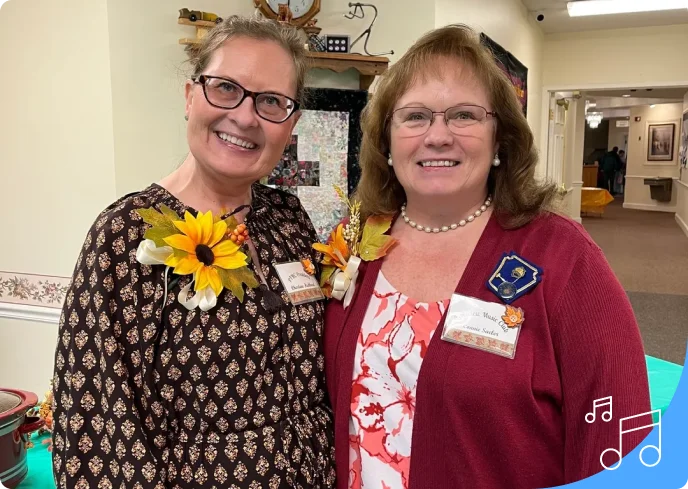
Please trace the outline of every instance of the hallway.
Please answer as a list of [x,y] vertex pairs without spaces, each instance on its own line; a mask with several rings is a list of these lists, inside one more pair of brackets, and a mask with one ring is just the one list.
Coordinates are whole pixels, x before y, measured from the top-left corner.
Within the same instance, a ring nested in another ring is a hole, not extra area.
[[686,348],[685,339],[688,335],[688,239],[676,223],[673,213],[652,212],[623,209],[621,196],[607,207],[603,218],[583,218],[584,227],[604,252],[611,266],[628,295],[636,315],[644,342],[646,354],[672,362],[683,365]]

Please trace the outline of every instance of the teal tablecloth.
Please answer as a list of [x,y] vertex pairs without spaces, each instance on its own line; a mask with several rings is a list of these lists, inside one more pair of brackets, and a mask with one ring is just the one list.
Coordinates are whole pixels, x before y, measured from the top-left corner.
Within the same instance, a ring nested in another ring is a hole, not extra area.
[[[647,356],[646,360],[649,378],[652,410],[659,409],[663,414],[669,405],[679,382],[683,367],[654,357]],[[34,436],[32,439],[35,445],[29,452],[27,459],[29,467],[28,477],[19,485],[17,489],[54,489],[55,487],[52,477],[51,462],[51,453],[47,451],[46,445],[42,444],[42,440],[47,438],[47,434],[42,437]]]

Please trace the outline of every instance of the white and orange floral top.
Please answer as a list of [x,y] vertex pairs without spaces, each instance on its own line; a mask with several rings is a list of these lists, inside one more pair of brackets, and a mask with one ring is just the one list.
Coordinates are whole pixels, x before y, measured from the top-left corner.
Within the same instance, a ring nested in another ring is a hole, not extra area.
[[354,364],[349,433],[349,489],[407,489],[409,480],[412,428],[415,409],[416,385],[422,361],[431,339],[449,304],[449,300],[430,303],[417,302],[396,290],[380,271],[375,287],[358,339]]

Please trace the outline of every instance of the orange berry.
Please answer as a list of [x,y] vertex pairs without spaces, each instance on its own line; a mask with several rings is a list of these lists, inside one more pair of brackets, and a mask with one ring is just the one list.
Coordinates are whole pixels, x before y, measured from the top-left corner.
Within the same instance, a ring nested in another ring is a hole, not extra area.
[[243,233],[246,229],[247,228],[245,224],[244,223],[237,225],[237,229],[239,233]]
[[243,235],[239,235],[236,239],[239,244],[243,243],[245,240],[244,236]]
[[232,234],[230,238],[231,241],[233,242],[237,242],[237,236],[233,234]]

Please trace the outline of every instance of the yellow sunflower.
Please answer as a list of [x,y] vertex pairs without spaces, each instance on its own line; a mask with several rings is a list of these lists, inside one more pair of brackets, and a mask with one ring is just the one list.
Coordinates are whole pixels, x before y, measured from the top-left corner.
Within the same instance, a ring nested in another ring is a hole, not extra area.
[[176,250],[180,250],[186,253],[173,253],[166,260],[164,264],[174,268],[174,273],[181,275],[194,274],[195,285],[193,290],[200,291],[210,286],[217,297],[224,287],[218,269],[236,269],[246,266],[247,256],[239,250],[239,246],[230,240],[223,240],[227,230],[227,223],[222,220],[215,222],[211,211],[205,213],[199,212],[196,218],[187,211],[184,216],[185,220],[173,221],[174,226],[183,234],[175,234],[164,238],[165,242]]

